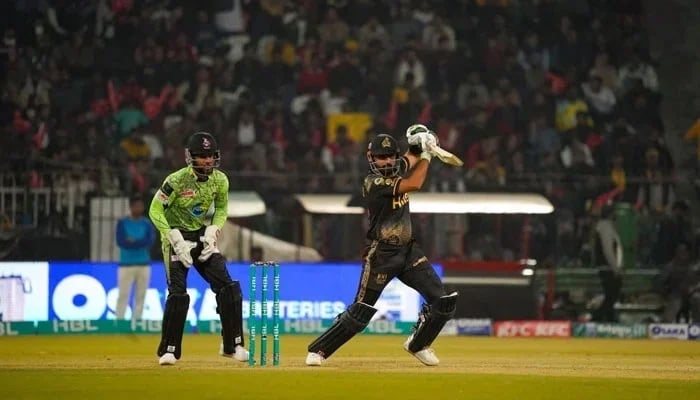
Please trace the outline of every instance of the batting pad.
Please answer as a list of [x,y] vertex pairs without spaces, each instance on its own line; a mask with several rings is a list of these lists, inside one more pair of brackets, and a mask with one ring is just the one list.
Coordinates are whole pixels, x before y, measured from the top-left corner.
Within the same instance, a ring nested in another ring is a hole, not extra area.
[[168,352],[173,353],[176,359],[180,359],[183,333],[188,310],[189,306],[190,298],[188,294],[170,294],[166,301],[162,325],[162,335],[160,344],[157,353],[159,357]]
[[441,297],[432,304],[424,307],[419,318],[419,322],[408,348],[413,353],[420,351],[430,346],[445,325],[447,321],[453,318],[456,310],[456,304],[458,295],[457,291]]
[[234,281],[222,288],[216,296],[217,308],[222,326],[223,351],[227,354],[233,354],[237,345],[244,346],[242,318],[242,295],[240,285],[238,281]]
[[339,348],[358,333],[365,329],[373,316],[377,311],[377,309],[364,303],[357,302],[352,304],[342,313],[336,318],[332,326],[312,343],[308,346],[308,352],[317,353],[325,358],[329,357]]

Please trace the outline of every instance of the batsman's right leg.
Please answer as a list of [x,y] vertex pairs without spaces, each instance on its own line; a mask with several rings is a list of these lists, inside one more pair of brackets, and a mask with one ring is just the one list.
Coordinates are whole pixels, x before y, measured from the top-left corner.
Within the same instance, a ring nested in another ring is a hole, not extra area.
[[433,366],[439,364],[439,360],[430,346],[447,322],[454,317],[458,293],[455,292],[441,297],[432,304],[424,305],[414,331],[409,337],[404,344],[405,350],[412,354],[421,361],[425,365]]
[[423,307],[413,333],[409,337],[404,344],[404,349],[420,360],[423,364],[433,366],[439,364],[439,360],[431,346],[446,323],[455,316],[458,293],[445,294],[445,289],[439,277],[419,246],[413,245],[405,270],[399,275],[399,279],[408,286],[418,291],[427,303]]

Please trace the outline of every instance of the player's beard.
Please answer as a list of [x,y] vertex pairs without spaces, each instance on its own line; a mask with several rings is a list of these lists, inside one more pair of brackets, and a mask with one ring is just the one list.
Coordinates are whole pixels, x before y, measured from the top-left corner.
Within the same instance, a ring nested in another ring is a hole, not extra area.
[[396,175],[397,171],[396,166],[395,164],[387,164],[382,167],[378,167],[378,169],[381,173],[382,175],[386,177],[390,177]]
[[196,165],[192,167],[194,168],[193,169],[198,176],[199,177],[205,180],[213,173],[214,167],[213,165]]
[[377,173],[385,177],[390,177],[394,176],[398,174],[398,165],[396,162],[393,164],[387,164],[383,166],[378,166],[375,161],[374,163],[370,164],[371,170],[375,170],[373,172]]
[[381,167],[377,163],[373,156],[368,152],[367,157],[369,164],[369,168],[371,172],[380,175],[387,177],[398,175],[399,171],[399,161],[398,157],[395,157],[394,164],[387,164]]

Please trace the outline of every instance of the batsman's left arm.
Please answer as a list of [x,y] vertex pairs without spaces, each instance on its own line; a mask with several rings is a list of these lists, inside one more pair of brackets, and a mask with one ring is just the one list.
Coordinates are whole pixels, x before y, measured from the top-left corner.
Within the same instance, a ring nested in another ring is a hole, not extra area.
[[222,178],[217,186],[216,196],[214,200],[215,210],[212,219],[212,225],[216,225],[220,229],[222,229],[228,217],[228,208],[229,186],[229,181],[225,174],[221,173]]
[[409,171],[416,166],[418,162],[421,158],[420,157],[423,151],[420,145],[409,145],[408,150],[404,153],[402,158],[406,164],[405,167],[405,171]]

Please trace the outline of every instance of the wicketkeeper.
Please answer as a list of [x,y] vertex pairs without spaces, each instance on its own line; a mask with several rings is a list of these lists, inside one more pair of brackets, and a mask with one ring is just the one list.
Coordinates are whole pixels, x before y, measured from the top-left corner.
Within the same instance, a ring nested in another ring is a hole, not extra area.
[[[231,279],[225,261],[217,246],[217,241],[227,216],[229,182],[225,174],[217,169],[220,162],[220,152],[213,136],[205,132],[197,132],[190,137],[185,152],[187,166],[169,175],[165,180],[151,202],[149,216],[160,233],[168,288],[162,324],[162,336],[157,351],[160,365],[173,365],[181,357],[183,332],[191,297],[186,293],[188,272],[192,265],[206,281],[216,295],[217,309],[222,325],[222,341],[219,354],[242,362],[248,360],[248,352],[244,347],[242,320],[242,296],[239,282]],[[215,207],[211,224],[206,223],[206,215],[212,203]]]

